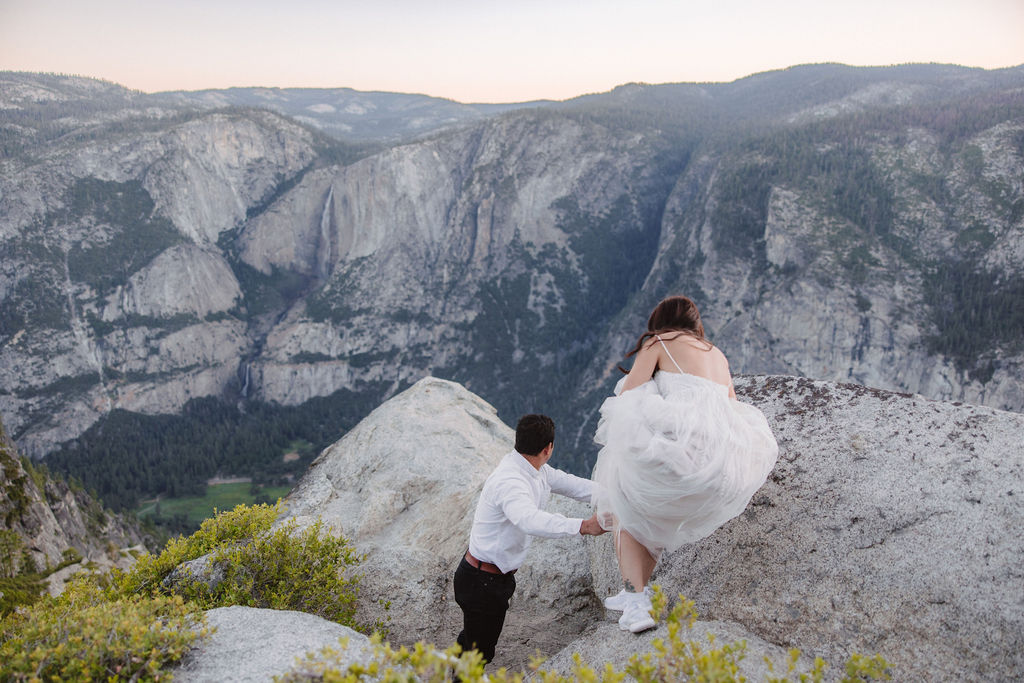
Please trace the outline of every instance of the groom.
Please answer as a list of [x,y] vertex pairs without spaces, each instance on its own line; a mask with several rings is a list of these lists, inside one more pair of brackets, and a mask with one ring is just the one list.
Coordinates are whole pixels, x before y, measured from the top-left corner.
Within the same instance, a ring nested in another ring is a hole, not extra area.
[[530,414],[522,417],[516,426],[515,449],[506,455],[485,482],[477,504],[470,536],[469,549],[459,564],[454,577],[455,599],[464,613],[464,627],[456,640],[463,650],[478,649],[486,663],[492,660],[508,607],[516,586],[514,574],[524,561],[532,536],[554,538],[605,533],[594,516],[588,519],[569,518],[543,510],[553,492],[584,502],[590,502],[593,483],[546,465],[553,452],[554,424],[550,417]]

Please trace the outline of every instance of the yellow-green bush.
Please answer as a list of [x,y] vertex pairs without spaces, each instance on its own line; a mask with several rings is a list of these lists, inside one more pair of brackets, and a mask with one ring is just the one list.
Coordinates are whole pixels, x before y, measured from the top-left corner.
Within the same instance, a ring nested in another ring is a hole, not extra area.
[[[204,609],[232,605],[305,611],[353,628],[358,579],[352,572],[360,559],[345,539],[325,532],[319,522],[299,532],[293,519],[272,532],[271,527],[279,512],[279,505],[262,505],[240,505],[203,522],[199,530],[189,537],[172,539],[158,556],[141,555],[130,572],[114,572],[110,581],[110,596],[179,594]],[[198,580],[182,580],[171,586],[164,586],[164,580],[180,563],[210,554],[209,566],[215,568],[219,578],[215,583]]]
[[19,605],[28,605],[37,601],[45,588],[44,577],[35,571],[25,571],[27,565],[34,565],[26,554],[26,549],[23,541],[18,533],[12,530],[0,529],[0,618],[10,613]]
[[40,574],[34,573],[8,577],[0,577],[0,619],[21,606],[30,605],[38,601],[46,587],[44,579]]
[[13,577],[22,572],[22,561],[24,550],[24,543],[19,534],[12,530],[4,529],[0,529],[0,577]]
[[[541,659],[530,665],[535,679],[545,683],[620,683],[628,676],[640,683],[688,682],[693,683],[739,683],[746,680],[739,672],[739,664],[746,654],[746,643],[742,641],[716,647],[712,636],[706,645],[684,636],[684,629],[691,628],[697,617],[693,603],[680,596],[677,605],[665,616],[667,601],[661,591],[655,586],[654,609],[665,620],[667,637],[653,640],[653,652],[633,655],[621,670],[609,664],[599,671],[587,664],[576,653],[572,672],[568,676],[545,670]],[[329,683],[357,683],[370,680],[391,683],[418,681],[442,683],[456,676],[466,683],[483,683],[484,665],[477,651],[463,652],[455,645],[443,651],[421,642],[412,647],[395,650],[376,636],[371,640],[375,653],[368,664],[345,664],[343,653],[330,648],[309,654],[285,676],[275,679],[281,683],[303,683],[315,681]],[[846,664],[841,683],[864,683],[877,680],[889,680],[888,664],[881,656],[867,657],[854,654]],[[765,683],[820,683],[824,678],[825,662],[817,657],[808,671],[798,672],[799,650],[791,650],[785,665],[785,672],[780,676],[770,675]],[[521,683],[527,672],[509,672],[503,668],[487,675],[489,683]]]
[[[0,622],[0,681],[101,680],[156,680],[169,677],[163,667],[179,659],[202,631],[202,609],[233,605],[302,610],[351,626],[354,620],[357,579],[348,575],[359,559],[345,540],[324,532],[319,523],[299,532],[293,522],[271,531],[280,506],[240,506],[209,519],[190,537],[172,539],[159,555],[141,554],[131,571],[114,570],[111,574],[76,577],[59,598],[44,598],[29,608],[23,607]],[[214,586],[198,581],[185,581],[165,587],[164,580],[180,563],[207,555],[222,577]]]
[[132,597],[111,601],[95,583],[84,578],[72,582],[59,598],[46,597],[30,608],[23,608],[5,618],[0,624],[0,681],[157,680],[167,677],[161,670],[184,655],[194,639],[205,633],[201,628],[203,617],[197,608],[186,604],[181,597]]
[[138,556],[132,569],[127,572],[114,571],[111,584],[118,594],[158,594],[164,591],[161,584],[168,575],[183,562],[194,559],[236,543],[244,542],[270,529],[279,512],[279,506],[258,505],[250,506],[240,505],[230,511],[217,513],[214,517],[206,520],[201,524],[200,529],[188,537],[179,536],[170,540],[158,555],[146,553]]
[[82,557],[74,548],[65,549],[61,562],[56,566],[50,566],[48,561],[46,571],[37,571],[35,562],[19,534],[11,530],[0,530],[0,618],[9,614],[20,606],[32,605],[38,601],[47,587],[46,578],[63,568],[81,561]]

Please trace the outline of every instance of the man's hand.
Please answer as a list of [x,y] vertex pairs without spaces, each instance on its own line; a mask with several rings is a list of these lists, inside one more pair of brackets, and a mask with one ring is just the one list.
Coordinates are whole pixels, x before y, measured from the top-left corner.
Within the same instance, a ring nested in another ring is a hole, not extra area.
[[581,535],[593,535],[595,536],[603,534],[607,532],[607,530],[603,529],[598,522],[595,514],[590,518],[583,521],[581,525],[580,532]]

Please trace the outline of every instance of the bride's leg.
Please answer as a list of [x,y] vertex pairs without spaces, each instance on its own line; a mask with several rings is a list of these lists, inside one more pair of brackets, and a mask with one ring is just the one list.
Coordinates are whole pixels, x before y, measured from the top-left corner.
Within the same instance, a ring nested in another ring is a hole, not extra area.
[[616,548],[620,570],[625,588],[629,592],[641,592],[647,584],[656,564],[656,558],[651,555],[646,548],[635,539],[626,530],[620,530],[616,538]]

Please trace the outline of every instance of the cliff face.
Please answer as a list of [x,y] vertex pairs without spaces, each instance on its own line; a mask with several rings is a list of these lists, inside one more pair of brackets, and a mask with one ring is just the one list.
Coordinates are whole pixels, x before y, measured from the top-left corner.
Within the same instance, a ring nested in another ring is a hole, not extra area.
[[296,404],[343,389],[386,397],[428,373],[454,379],[491,400],[506,419],[537,409],[554,414],[584,466],[596,407],[614,381],[610,370],[641,331],[650,308],[667,293],[688,293],[701,305],[711,338],[727,352],[735,372],[780,372],[845,381],[1016,410],[1024,409],[1020,298],[1024,293],[1024,106],[1019,69],[993,72],[924,67],[881,70],[807,66],[718,86],[633,86],[571,102],[487,118],[434,137],[338,163],[340,152],[321,136],[276,113],[251,110],[195,110],[190,98],[147,99],[109,85],[11,89],[6,117],[28,131],[34,107],[53,119],[26,138],[0,137],[14,152],[0,163],[0,409],[24,451],[37,455],[77,435],[114,407],[147,413],[175,412],[192,397],[213,395]]
[[[726,351],[736,372],[776,372],[844,381],[1015,410],[1024,408],[1024,360],[1019,338],[1007,338],[997,323],[969,309],[1019,294],[1024,256],[1024,119],[982,129],[951,146],[929,129],[877,130],[856,152],[838,137],[830,143],[845,150],[821,149],[808,163],[821,164],[821,174],[797,176],[787,173],[786,152],[769,143],[735,156],[701,158],[680,180],[667,203],[659,253],[641,297],[651,305],[666,291],[690,292],[701,301],[715,341]],[[879,195],[845,207],[838,195],[857,182],[885,187]],[[858,170],[852,177],[826,169],[832,155]],[[1004,320],[1015,317],[1008,299],[994,318]],[[640,329],[646,306],[629,317],[633,329]]]
[[311,133],[265,111],[240,114],[197,115],[171,125],[149,122],[155,130],[129,133],[110,132],[97,138],[44,146],[35,157],[21,155],[5,161],[0,183],[0,242],[3,253],[0,293],[4,301],[3,345],[0,349],[0,408],[14,431],[29,454],[78,435],[105,412],[117,407],[144,412],[175,412],[191,397],[219,394],[236,375],[239,359],[251,345],[244,319],[232,314],[243,301],[239,282],[216,240],[245,220],[248,211],[274,193],[281,183],[301,173],[317,155]]
[[[400,147],[343,168],[310,174],[273,208],[246,226],[239,237],[240,259],[266,274],[280,268],[318,281],[316,292],[291,309],[269,332],[264,352],[255,360],[253,378],[261,397],[289,404],[365,382],[404,383],[432,371],[473,383],[496,380],[495,391],[516,391],[526,382],[537,382],[555,366],[569,361],[625,301],[625,290],[613,292],[614,283],[638,279],[650,257],[657,224],[649,220],[651,172],[642,170],[653,152],[640,136],[619,140],[600,127],[567,119],[522,115],[499,119],[479,128],[429,142]],[[610,272],[596,262],[607,257],[624,271]]]
[[[508,117],[441,139],[395,149],[340,170],[310,176],[276,207],[248,225],[240,237],[242,259],[265,273],[277,268],[304,273],[324,284],[271,331],[265,353],[252,365],[258,390],[269,399],[292,404],[364,381],[404,384],[427,372],[453,378],[495,400],[503,414],[562,403],[573,434],[589,435],[594,407],[609,387],[611,367],[631,345],[650,308],[668,292],[687,292],[701,304],[710,332],[739,372],[780,372],[845,381],[1016,410],[1024,408],[1024,375],[1015,301],[1022,281],[1024,118],[954,134],[938,125],[836,124],[836,130],[796,128],[750,139],[744,146],[710,145],[685,159],[685,169],[668,189],[657,185],[672,173],[651,135],[621,136],[605,126],[548,113]],[[798,111],[788,125],[878,105],[924,107],[935,88],[890,83],[857,91],[831,108]],[[517,402],[508,391],[532,397]]]

